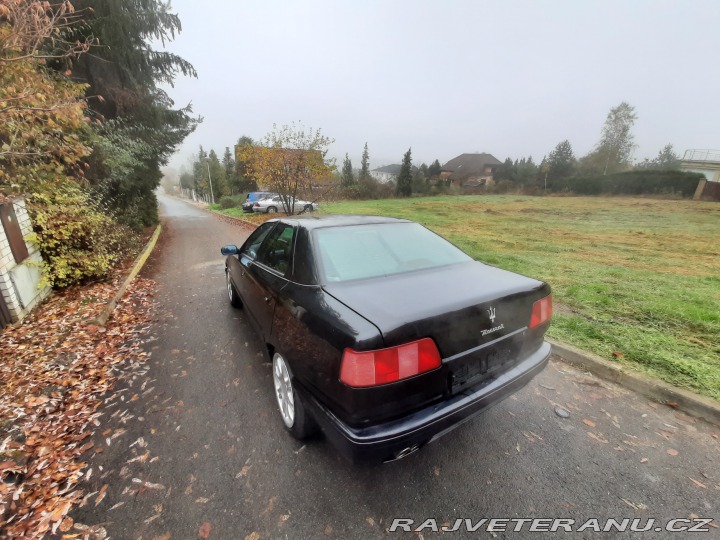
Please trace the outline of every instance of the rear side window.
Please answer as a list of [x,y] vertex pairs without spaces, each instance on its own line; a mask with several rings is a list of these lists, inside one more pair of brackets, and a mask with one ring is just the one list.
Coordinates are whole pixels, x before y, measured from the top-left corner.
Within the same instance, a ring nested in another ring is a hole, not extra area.
[[279,224],[267,237],[260,249],[257,261],[285,275],[290,267],[292,259],[294,230],[292,226],[284,224]]
[[316,253],[321,262],[321,271],[326,282],[337,282],[391,275],[470,261],[470,257],[446,240],[416,223],[392,223],[322,228],[315,231]]

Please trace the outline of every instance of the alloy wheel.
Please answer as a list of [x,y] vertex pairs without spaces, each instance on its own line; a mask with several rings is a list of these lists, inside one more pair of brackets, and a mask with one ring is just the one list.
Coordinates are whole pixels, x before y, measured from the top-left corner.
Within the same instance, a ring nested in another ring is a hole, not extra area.
[[285,424],[289,429],[292,428],[295,420],[295,404],[292,383],[289,371],[282,356],[276,353],[273,358],[273,379],[276,396],[282,418]]

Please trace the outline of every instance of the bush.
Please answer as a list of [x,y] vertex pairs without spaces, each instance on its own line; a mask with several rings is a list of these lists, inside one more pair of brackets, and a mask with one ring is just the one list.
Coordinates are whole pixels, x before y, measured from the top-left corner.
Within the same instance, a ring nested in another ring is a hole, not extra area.
[[128,228],[120,225],[113,219],[95,207],[90,196],[76,186],[67,185],[52,193],[36,193],[28,198],[28,206],[33,222],[34,232],[29,239],[36,244],[43,257],[44,277],[45,283],[61,289],[70,285],[104,277],[113,264],[123,256],[128,241],[132,236]]
[[548,180],[548,191],[559,192],[570,192],[580,195],[598,195],[602,194],[615,195],[679,195],[685,197],[692,197],[699,181],[704,178],[702,174],[668,170],[638,170],[602,176],[572,177]]
[[371,177],[361,179],[356,183],[349,186],[345,186],[341,187],[341,193],[343,197],[351,199],[360,199],[360,200],[389,198],[394,196],[395,188],[395,184],[391,182],[384,184]]
[[222,196],[219,202],[220,209],[228,209],[237,207],[241,206],[245,199],[240,196]]
[[511,180],[507,179],[503,179],[493,183],[487,187],[487,193],[499,194],[516,193],[520,191],[521,187]]

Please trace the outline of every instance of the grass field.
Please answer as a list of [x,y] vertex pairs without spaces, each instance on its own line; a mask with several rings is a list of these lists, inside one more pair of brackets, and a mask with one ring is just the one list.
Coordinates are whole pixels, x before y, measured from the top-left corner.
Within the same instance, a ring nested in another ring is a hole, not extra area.
[[463,196],[370,201],[351,201],[323,204],[323,212],[379,214],[413,219],[446,237],[478,260],[550,282],[553,288],[556,310],[550,336],[661,378],[666,381],[720,400],[720,204],[688,201],[618,198],[486,196]]

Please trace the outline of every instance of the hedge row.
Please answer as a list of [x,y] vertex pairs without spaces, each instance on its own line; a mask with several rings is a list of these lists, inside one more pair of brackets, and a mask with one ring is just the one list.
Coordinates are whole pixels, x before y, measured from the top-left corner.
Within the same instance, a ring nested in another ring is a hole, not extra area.
[[222,209],[228,209],[242,206],[246,199],[246,196],[240,195],[234,196],[224,196],[219,200],[219,204]]
[[684,197],[691,197],[694,193],[699,181],[705,177],[701,174],[676,171],[650,170],[632,171],[602,176],[576,177],[548,180],[547,186],[548,191],[559,192],[570,192],[580,195],[598,195],[602,194],[615,195],[680,195]]

